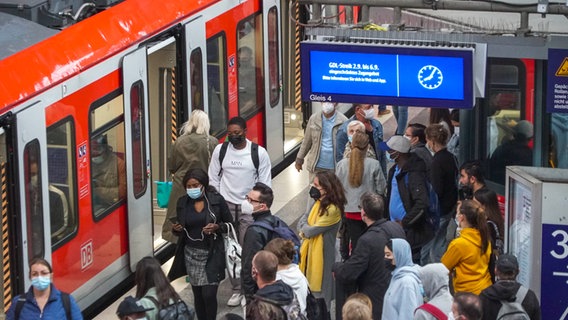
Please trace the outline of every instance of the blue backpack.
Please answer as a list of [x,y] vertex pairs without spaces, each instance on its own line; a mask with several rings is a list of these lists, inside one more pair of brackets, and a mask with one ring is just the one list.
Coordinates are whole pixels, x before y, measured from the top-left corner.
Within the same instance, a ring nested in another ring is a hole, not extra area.
[[291,240],[294,244],[295,249],[296,253],[292,262],[297,264],[299,261],[299,251],[301,242],[297,234],[283,221],[279,217],[274,216],[276,224],[272,225],[264,221],[256,221],[250,226],[258,226],[268,230],[272,233],[270,240],[277,238],[282,238],[286,240]]

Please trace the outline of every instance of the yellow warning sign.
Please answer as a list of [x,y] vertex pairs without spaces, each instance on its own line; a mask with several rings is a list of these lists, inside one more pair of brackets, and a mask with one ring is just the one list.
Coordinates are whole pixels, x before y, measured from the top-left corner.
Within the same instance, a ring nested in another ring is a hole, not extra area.
[[565,57],[563,61],[560,65],[560,66],[556,72],[555,75],[560,77],[568,77],[568,57]]

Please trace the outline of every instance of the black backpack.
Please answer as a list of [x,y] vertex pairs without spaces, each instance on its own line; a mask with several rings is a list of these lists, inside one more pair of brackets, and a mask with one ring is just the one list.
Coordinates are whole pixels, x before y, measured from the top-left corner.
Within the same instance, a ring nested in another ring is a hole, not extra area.
[[[63,306],[65,311],[66,317],[67,320],[72,320],[71,311],[71,304],[69,294],[64,292],[61,292],[61,298]],[[19,318],[25,302],[26,302],[25,296],[19,296],[19,297],[16,303],[15,312],[15,320],[18,320]]]
[[[256,176],[258,179],[259,175],[259,156],[258,149],[259,147],[257,143],[251,142],[251,157],[256,170]],[[221,176],[223,171],[222,164],[228,148],[229,142],[224,142],[221,147],[219,154],[219,165],[220,169],[218,175],[219,176]]]
[[193,308],[191,308],[181,299],[163,308],[159,308],[159,303],[154,297],[150,296],[144,297],[150,299],[156,306],[158,310],[157,315],[157,320],[193,320],[195,317],[195,312]]
[[295,263],[299,263],[299,252],[301,244],[300,238],[298,236],[286,223],[279,218],[273,215],[275,221],[273,225],[268,222],[264,221],[256,221],[251,224],[251,226],[258,226],[268,230],[271,232],[269,239],[269,241],[275,238],[282,238],[286,240],[290,240],[294,243],[294,247],[296,252],[292,262]]

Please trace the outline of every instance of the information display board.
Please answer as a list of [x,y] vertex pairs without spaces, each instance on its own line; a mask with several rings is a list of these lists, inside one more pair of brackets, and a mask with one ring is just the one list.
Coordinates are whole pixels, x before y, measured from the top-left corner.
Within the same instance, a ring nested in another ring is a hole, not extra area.
[[473,81],[473,48],[408,47],[350,44],[337,44],[317,42],[302,42],[300,46],[302,74],[302,99],[306,101],[386,104],[410,106],[458,108],[472,108],[474,104]]

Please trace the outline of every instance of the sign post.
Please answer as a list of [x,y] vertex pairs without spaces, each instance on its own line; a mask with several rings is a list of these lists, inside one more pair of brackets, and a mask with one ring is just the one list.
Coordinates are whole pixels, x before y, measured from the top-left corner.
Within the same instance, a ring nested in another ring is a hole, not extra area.
[[506,203],[505,232],[507,236],[505,242],[508,253],[514,254],[518,258],[520,272],[517,279],[521,284],[532,289],[540,299],[542,315],[542,319],[568,320],[568,215],[566,209],[568,205],[568,169],[558,169],[513,166],[507,168],[506,191]]

